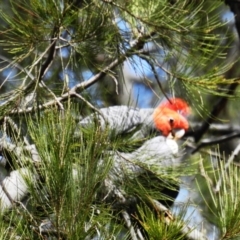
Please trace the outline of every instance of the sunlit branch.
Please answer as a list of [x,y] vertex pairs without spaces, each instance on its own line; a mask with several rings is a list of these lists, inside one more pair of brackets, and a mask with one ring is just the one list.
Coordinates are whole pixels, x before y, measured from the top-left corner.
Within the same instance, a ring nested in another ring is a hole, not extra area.
[[100,115],[105,121],[106,122],[107,122],[105,118],[101,112],[102,111],[100,111],[92,105],[92,104],[79,94],[75,93],[75,96],[80,99],[85,103],[92,109]]
[[113,80],[115,84],[115,91],[117,95],[119,94],[119,90],[117,89],[119,88],[118,84],[119,86],[117,78],[113,75],[115,74],[109,73],[109,75]]
[[58,97],[54,94],[50,88],[46,86],[44,82],[42,81],[40,84],[52,95],[58,105],[61,110],[64,110],[64,108],[62,104],[58,99]]

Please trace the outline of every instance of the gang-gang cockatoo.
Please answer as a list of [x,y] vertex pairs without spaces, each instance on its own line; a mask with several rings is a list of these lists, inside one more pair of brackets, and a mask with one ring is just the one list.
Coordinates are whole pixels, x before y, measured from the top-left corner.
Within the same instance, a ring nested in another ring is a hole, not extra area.
[[[106,179],[102,184],[97,198],[101,201],[103,200],[111,204],[116,212],[120,212],[126,210],[129,216],[133,216],[133,221],[139,218],[137,212],[137,205],[145,199],[138,189],[145,189],[147,198],[155,199],[167,206],[171,205],[174,199],[177,197],[179,189],[177,182],[169,181],[169,175],[180,163],[181,157],[178,156],[178,145],[176,140],[182,137],[189,126],[188,122],[186,118],[190,111],[188,104],[183,100],[179,98],[172,98],[160,104],[156,109],[142,109],[124,106],[116,106],[100,109],[98,113],[93,114],[80,121],[79,125],[84,128],[97,123],[102,132],[107,131],[110,138],[128,135],[133,141],[142,139],[141,144],[138,148],[130,152],[118,150],[108,151],[106,155],[112,159],[112,165]],[[99,162],[100,165],[105,163],[104,156]]]
[[[190,109],[187,103],[183,100],[179,98],[172,98],[162,103],[155,109],[141,109],[124,106],[116,106],[100,109],[99,113],[93,114],[80,121],[79,126],[84,127],[90,126],[97,121],[102,131],[108,130],[111,136],[111,132],[116,137],[119,135],[130,134],[133,140],[144,139],[141,146],[131,152],[113,151],[109,154],[112,158],[112,166],[107,179],[106,180],[103,185],[104,193],[111,198],[111,191],[117,186],[119,186],[128,178],[134,179],[145,175],[157,178],[165,174],[168,170],[174,166],[179,165],[179,158],[176,154],[178,153],[178,145],[175,140],[182,137],[189,126],[186,116],[190,113]],[[174,190],[170,195],[177,196],[178,192]],[[158,136],[151,134],[154,132],[159,132]],[[104,165],[104,158],[99,162]],[[167,190],[165,194],[169,194]]]

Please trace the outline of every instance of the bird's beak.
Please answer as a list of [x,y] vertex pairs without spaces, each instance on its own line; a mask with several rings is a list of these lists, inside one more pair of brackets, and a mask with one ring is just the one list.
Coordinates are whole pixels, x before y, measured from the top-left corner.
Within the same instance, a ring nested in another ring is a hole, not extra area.
[[185,130],[183,129],[172,129],[171,133],[169,134],[167,138],[171,138],[172,139],[177,140],[183,137],[185,133]]

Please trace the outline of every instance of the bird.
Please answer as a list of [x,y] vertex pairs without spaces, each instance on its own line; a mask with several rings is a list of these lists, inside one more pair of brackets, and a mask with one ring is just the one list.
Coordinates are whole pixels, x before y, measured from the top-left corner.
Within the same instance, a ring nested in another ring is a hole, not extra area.
[[[156,109],[142,109],[125,106],[115,106],[98,110],[101,115],[93,114],[81,120],[78,126],[80,129],[89,125],[95,124],[97,119],[102,131],[109,130],[113,132],[115,136],[126,133],[137,137],[150,135],[139,147],[131,152],[125,152],[114,150],[107,150],[100,156],[99,163],[99,167],[105,163],[104,155],[107,155],[113,162],[105,179],[99,188],[100,194],[96,195],[100,196],[100,201],[112,202],[115,208],[119,202],[116,198],[116,194],[126,199],[129,204],[121,204],[134,220],[137,213],[137,206],[139,203],[138,193],[131,190],[128,193],[128,188],[134,187],[136,184],[140,184],[145,188],[155,188],[153,192],[160,191],[162,194],[169,195],[169,191],[175,190],[171,184],[165,183],[161,176],[166,175],[169,169],[179,164],[178,151],[178,146],[175,140],[180,137],[175,132],[175,130],[181,130],[186,131],[188,127],[188,123],[186,117],[189,112],[189,108],[186,102],[181,99],[176,98],[172,98],[160,104]],[[29,191],[28,184],[25,179],[26,175],[32,183],[39,179],[27,167],[12,171],[10,174],[4,174],[1,178],[2,186],[0,186],[0,199],[1,205],[0,210],[6,210],[12,207],[15,201],[23,201],[28,195]],[[40,158],[35,145],[33,149],[31,147],[32,160],[41,162]],[[150,136],[153,129],[160,134]],[[163,197],[164,203],[168,201]],[[174,195],[175,199],[176,191],[173,191]]]
[[156,109],[150,108],[142,109],[126,106],[113,106],[105,108],[101,108],[99,111],[84,118],[79,122],[77,128],[85,128],[91,126],[97,122],[101,128],[102,131],[108,129],[111,135],[115,137],[115,136],[127,134],[132,134],[132,139],[137,139],[146,137],[153,132],[160,132],[163,136],[168,137],[175,137],[175,130],[182,130],[180,136],[176,135],[176,137],[181,138],[189,127],[188,122],[186,118],[190,113],[190,108],[186,101],[180,98],[170,98],[170,99],[161,103]]
[[[169,182],[168,173],[181,163],[181,156],[178,155],[179,147],[176,140],[180,139],[189,128],[189,124],[187,118],[191,111],[187,102],[180,98],[170,98],[163,102],[156,108],[141,109],[125,106],[114,106],[100,109],[97,113],[91,115],[81,120],[79,126],[83,128],[97,123],[100,127],[101,131],[107,130],[114,133],[115,137],[124,134],[130,134],[130,138],[135,139],[144,138],[145,141],[137,148],[130,152],[126,152],[117,150],[108,150],[104,153],[112,160],[112,165],[106,178],[101,185],[98,196],[99,199],[103,199],[108,203],[112,204],[116,212],[121,212],[124,208],[132,218],[133,222],[140,218],[137,206],[141,203],[141,197],[137,187],[143,188],[147,190],[148,198],[150,190],[153,194],[152,197],[170,208],[179,191],[179,185],[173,181]],[[103,166],[106,161],[103,156],[99,161],[99,165]],[[152,135],[153,130],[156,134]]]
[[[182,137],[189,127],[186,117],[190,114],[190,107],[182,98],[171,98],[168,100],[163,102],[155,109],[141,109],[124,106],[116,106],[100,109],[98,113],[89,116],[80,121],[79,125],[83,128],[95,124],[97,119],[102,131],[106,130],[111,130],[116,134],[120,134],[128,132],[133,132],[134,136],[139,135],[135,134],[142,131],[142,128],[137,132],[133,131],[137,126],[141,126],[143,128],[148,128],[142,136],[146,136],[148,134],[152,134],[148,127],[158,132],[158,136],[154,135],[149,138],[138,148],[131,152],[107,151],[109,153],[110,152],[114,159],[113,163],[119,166],[116,168],[118,173],[116,175],[120,175],[119,169],[121,169],[120,165],[125,162],[126,166],[133,171],[137,171],[142,168],[130,161],[124,161],[124,159],[133,159],[137,160],[139,164],[146,163],[149,165],[154,164],[159,161],[155,159],[161,158],[161,166],[167,166],[174,165],[176,159],[174,155],[178,153],[178,143],[175,141]],[[131,166],[135,164],[135,167]]]

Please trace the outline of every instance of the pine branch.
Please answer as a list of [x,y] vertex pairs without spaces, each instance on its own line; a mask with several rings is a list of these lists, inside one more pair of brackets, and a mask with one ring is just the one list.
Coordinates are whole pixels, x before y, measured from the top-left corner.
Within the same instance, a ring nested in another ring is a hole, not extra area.
[[[187,239],[194,240],[205,240],[207,239],[205,235],[196,229],[194,228],[189,227],[188,225],[182,222],[181,221],[182,227],[181,226],[181,231],[185,236],[186,234]],[[164,219],[163,219],[167,225],[169,225],[175,220],[172,213],[171,213],[169,209],[156,200],[151,200],[151,201],[154,205],[155,208],[162,213],[164,213]]]
[[[227,171],[227,170],[234,160],[237,155],[238,157],[238,155],[240,151],[240,142],[232,153],[231,155],[226,162],[224,166],[224,170]],[[222,184],[223,176],[220,176],[220,177],[216,185],[215,189],[214,189],[216,193],[220,191],[220,188]]]
[[57,28],[59,27],[54,26],[53,31],[53,33],[51,39],[50,46],[48,51],[48,55],[45,61],[41,67],[40,70],[39,75],[37,81],[38,82],[40,82],[42,79],[45,73],[46,73],[50,66],[53,61],[56,49],[57,38],[59,29]]
[[[228,98],[226,97],[221,97],[217,103],[213,107],[211,112],[209,116],[204,122],[199,130],[195,134],[194,139],[195,137],[195,142],[198,142],[202,137],[208,130],[210,126],[222,111],[226,106],[228,102]],[[235,23],[237,30],[239,38],[240,38],[240,4],[238,0],[225,0],[225,3],[229,5],[232,12],[234,13],[235,17]],[[234,95],[235,91],[239,85],[238,80],[237,78],[236,83],[231,84],[228,89],[227,95],[232,96]],[[234,67],[226,74],[231,75],[231,73],[234,69]]]
[[[214,105],[210,114],[208,118],[205,120],[204,121],[202,125],[194,134],[195,143],[196,141],[197,143],[208,130],[210,126],[215,120],[218,116],[223,110],[226,106],[228,102],[228,98],[226,97],[221,97],[218,102]],[[234,95],[236,89],[239,85],[239,83],[235,83],[230,85],[228,90],[227,95]]]
[[[120,58],[114,60],[107,66],[98,73],[89,79],[81,83],[77,84],[59,97],[57,97],[54,99],[47,102],[42,105],[38,105],[37,109],[34,107],[28,107],[24,109],[19,108],[15,110],[15,109],[10,112],[9,115],[22,114],[28,113],[33,111],[45,109],[55,105],[56,103],[60,103],[65,101],[70,98],[74,97],[79,93],[80,93],[102,79],[109,71],[123,63],[123,62],[126,58],[136,54],[136,50],[138,53],[142,53],[146,50],[141,49],[137,49],[139,48],[139,41],[141,41],[141,39],[147,37],[144,35],[138,39],[133,41],[131,45],[133,46],[125,53],[124,53],[118,57]],[[31,85],[31,84],[26,87],[22,90],[25,91],[32,86]]]
[[230,134],[225,135],[220,137],[214,137],[214,139],[205,139],[201,140],[201,141],[197,146],[196,148],[192,150],[191,154],[195,154],[197,152],[202,148],[212,146],[210,145],[215,145],[226,142],[235,138],[236,138],[240,137],[240,131],[236,132],[234,132]]

